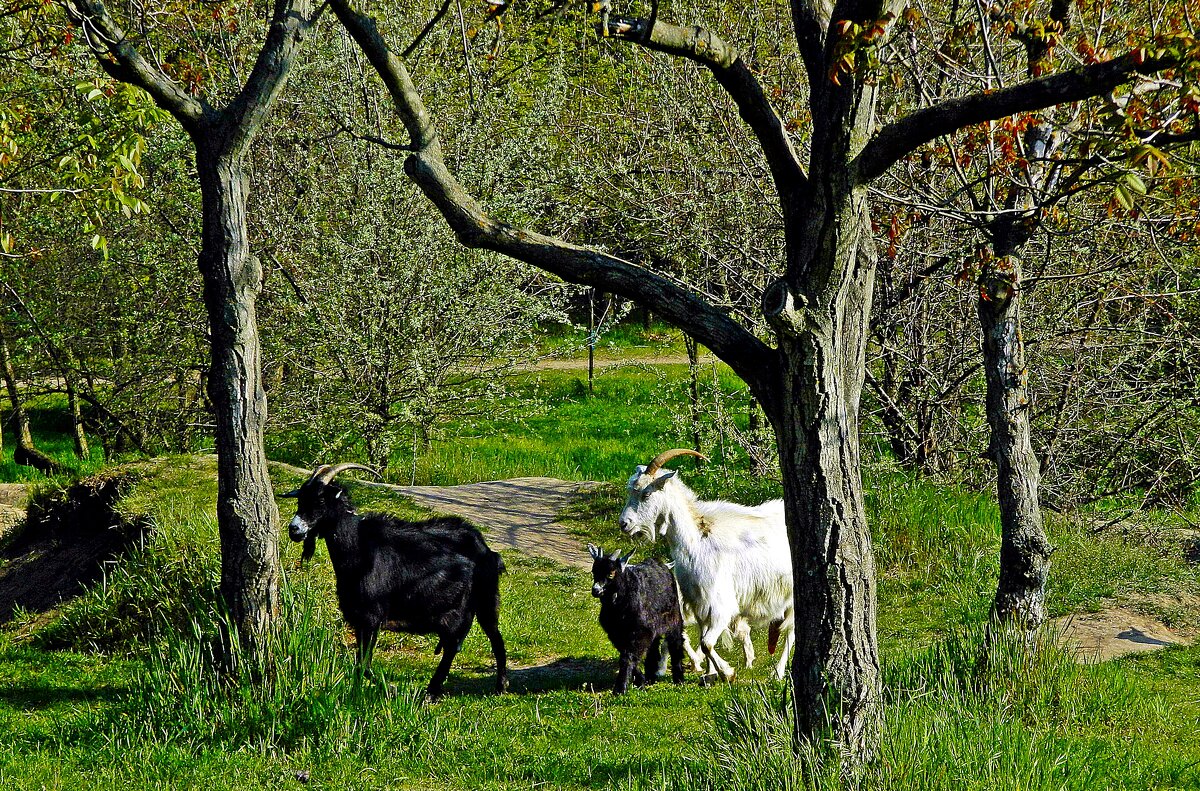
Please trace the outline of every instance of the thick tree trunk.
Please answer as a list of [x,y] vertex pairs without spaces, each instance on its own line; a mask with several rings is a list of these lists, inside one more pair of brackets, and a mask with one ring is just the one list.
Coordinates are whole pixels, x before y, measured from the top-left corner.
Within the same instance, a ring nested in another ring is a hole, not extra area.
[[215,410],[218,465],[218,518],[222,563],[220,592],[244,644],[256,651],[264,647],[280,605],[280,561],[278,517],[262,444],[268,408],[263,387],[255,305],[262,281],[261,265],[249,248],[246,215],[248,181],[241,161],[206,150],[203,141],[198,141],[197,162],[203,205],[202,245],[199,260],[211,333],[212,357],[207,389]]
[[1045,591],[1052,549],[1044,531],[1038,499],[1040,468],[1032,447],[1024,347],[1020,323],[1021,295],[1021,263],[1018,257],[1010,255],[992,260],[981,279],[977,308],[983,336],[982,343],[987,392],[986,410],[992,437],[985,455],[997,464],[997,487],[1002,529],[1002,541],[999,580],[991,616],[997,623],[1009,623],[1033,630],[1045,620]]
[[818,267],[828,273],[820,290],[807,293],[780,280],[764,296],[764,309],[779,337],[783,368],[776,398],[764,398],[778,441],[795,582],[796,649],[793,659],[795,733],[799,743],[833,739],[852,764],[874,757],[881,719],[881,683],[876,630],[876,588],[873,552],[866,518],[860,471],[858,412],[865,371],[865,346],[872,292],[875,259],[861,197],[844,199],[842,211],[816,214],[812,237],[818,246],[800,253],[811,256],[808,270]]

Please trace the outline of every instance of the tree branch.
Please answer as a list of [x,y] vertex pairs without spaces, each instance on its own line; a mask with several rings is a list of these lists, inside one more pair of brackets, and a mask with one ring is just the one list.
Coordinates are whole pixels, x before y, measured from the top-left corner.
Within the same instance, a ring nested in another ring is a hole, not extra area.
[[331,0],[332,9],[383,81],[410,136],[414,152],[405,163],[405,171],[433,203],[465,246],[496,251],[574,282],[610,291],[652,307],[657,313],[709,347],[758,393],[768,393],[777,369],[777,353],[715,306],[662,276],[612,255],[507,225],[490,217],[473,197],[466,193],[444,163],[437,135],[423,101],[402,61],[390,51],[371,19],[353,10],[346,0]]
[[401,58],[407,60],[434,28],[439,21],[448,11],[453,0],[444,0],[443,4],[439,10],[434,14],[405,50],[401,54]]
[[149,93],[159,107],[171,113],[189,133],[199,133],[212,109],[202,100],[192,96],[141,55],[129,40],[126,34],[109,15],[103,4],[95,0],[66,0],[62,4],[70,22],[82,31],[84,39],[104,70],[115,79],[137,86]]
[[748,124],[762,148],[784,207],[793,206],[808,192],[808,180],[803,167],[792,146],[784,124],[770,103],[757,78],[732,46],[711,32],[698,27],[682,27],[658,20],[653,22],[639,18],[613,17],[609,22],[608,35],[638,44],[654,51],[688,59],[708,69],[736,104],[742,119]]
[[998,119],[1022,112],[1030,112],[1103,95],[1141,74],[1149,74],[1179,65],[1178,57],[1147,58],[1139,64],[1131,53],[1120,58],[1021,83],[1008,88],[945,101],[931,107],[917,111],[881,129],[864,148],[853,164],[857,184],[866,184],[881,175],[897,161],[930,141],[968,126]]
[[245,86],[221,114],[221,124],[230,135],[228,142],[231,152],[239,153],[253,138],[269,114],[275,99],[285,82],[304,34],[315,20],[312,0],[275,0],[271,22],[266,39]]
[[811,90],[825,79],[826,68],[824,51],[826,35],[832,14],[832,3],[828,0],[791,0],[791,13],[795,37],[806,69]]

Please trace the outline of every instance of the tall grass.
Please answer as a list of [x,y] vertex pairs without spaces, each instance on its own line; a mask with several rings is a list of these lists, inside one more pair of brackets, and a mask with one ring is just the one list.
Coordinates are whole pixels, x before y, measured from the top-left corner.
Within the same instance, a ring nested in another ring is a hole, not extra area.
[[[790,713],[783,690],[762,685],[740,688],[715,713],[716,728],[712,746],[722,771],[708,787],[748,791],[776,789],[910,789],[917,791],[1072,789],[1167,786],[1193,787],[1200,782],[1200,770],[1189,749],[1163,752],[1159,743],[1130,742],[1125,735],[1158,713],[1157,702],[1145,694],[1121,665],[1081,666],[1069,651],[1048,634],[1032,641],[1023,633],[1002,630],[987,636],[984,625],[955,630],[926,649],[884,666],[886,717],[876,759],[848,775],[839,775],[820,747],[792,750]],[[681,789],[688,783],[671,783]]]
[[[280,627],[260,653],[247,653],[227,622],[196,618],[180,630],[167,632],[154,645],[134,698],[138,721],[136,727],[117,730],[123,738],[150,738],[163,745],[177,744],[192,749],[248,749],[266,754],[276,750],[304,750],[319,756],[351,751],[369,758],[377,750],[419,750],[430,715],[419,687],[380,685],[359,676],[342,644],[342,631],[324,615],[311,589],[284,586]],[[231,642],[221,638],[222,626],[236,637]]]

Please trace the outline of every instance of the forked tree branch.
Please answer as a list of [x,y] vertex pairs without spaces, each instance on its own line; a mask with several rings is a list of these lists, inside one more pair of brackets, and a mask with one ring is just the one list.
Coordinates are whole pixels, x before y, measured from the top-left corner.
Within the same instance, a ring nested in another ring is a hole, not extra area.
[[1172,56],[1148,58],[1140,62],[1130,54],[1119,58],[1028,81],[1003,89],[945,101],[931,107],[917,111],[881,129],[863,149],[853,164],[857,184],[866,184],[881,175],[902,158],[928,142],[968,126],[1000,119],[1021,112],[1031,112],[1103,95],[1143,74],[1150,74],[1179,65],[1179,59]]
[[772,106],[757,78],[732,46],[713,33],[702,28],[678,26],[657,20],[613,16],[609,21],[608,35],[638,44],[654,51],[688,59],[708,69],[737,106],[741,117],[749,126],[762,148],[784,208],[798,205],[797,201],[807,193],[808,180],[803,167],[793,148],[784,123]]
[[406,173],[435,205],[464,246],[498,252],[574,282],[607,290],[649,306],[666,319],[706,345],[725,362],[761,397],[769,394],[777,369],[777,353],[717,307],[665,277],[603,252],[511,226],[490,217],[476,199],[465,191],[445,165],[436,131],[424,103],[402,60],[390,51],[372,19],[355,11],[346,0],[330,0],[330,7],[380,76],[411,139],[414,152],[405,163]]
[[224,110],[216,110],[201,98],[192,96],[140,53],[98,0],[65,0],[63,6],[71,23],[80,28],[87,44],[102,67],[115,79],[134,85],[148,92],[159,106],[173,115],[196,141],[208,141],[217,127],[223,131],[222,140],[228,151],[239,153],[261,126],[282,86],[302,37],[313,21],[313,0],[276,0],[267,37],[245,86]]
[[273,13],[266,39],[245,86],[222,113],[221,123],[229,133],[228,144],[232,150],[239,152],[251,141],[269,114],[275,99],[282,88],[304,34],[315,21],[312,0],[275,0]]

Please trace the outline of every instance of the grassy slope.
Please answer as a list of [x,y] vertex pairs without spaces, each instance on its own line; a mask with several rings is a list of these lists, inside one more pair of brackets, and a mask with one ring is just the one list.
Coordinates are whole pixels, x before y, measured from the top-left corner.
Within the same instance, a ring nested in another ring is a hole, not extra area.
[[[757,746],[780,741],[780,728],[766,711],[777,687],[740,683],[735,689],[662,686],[618,700],[602,691],[614,675],[613,651],[599,631],[584,575],[530,559],[509,557],[502,622],[514,666],[534,668],[514,674],[514,694],[500,699],[485,694],[492,672],[485,640],[474,631],[452,673],[449,699],[430,708],[412,704],[435,664],[428,638],[388,636],[379,658],[398,694],[349,693],[350,655],[330,597],[331,580],[323,549],[309,571],[288,574],[309,631],[297,656],[314,656],[289,690],[216,693],[192,705],[186,638],[162,639],[174,629],[186,633],[216,574],[212,460],[187,458],[152,463],[125,508],[154,518],[159,537],[96,592],[67,609],[31,643],[17,640],[21,622],[0,634],[0,788],[184,788],[301,787],[295,773],[309,771],[309,788],[706,787],[780,788],[788,761]],[[882,760],[862,782],[880,788],[1196,787],[1200,750],[1193,737],[1200,719],[1200,649],[1178,649],[1095,668],[1079,668],[1048,651],[988,674],[975,665],[979,623],[985,618],[994,580],[998,526],[989,498],[874,468],[867,481],[880,568],[880,638],[890,699]],[[680,436],[667,411],[682,395],[681,371],[606,373],[593,399],[584,398],[574,373],[550,373],[522,381],[522,397],[537,395],[550,406],[521,423],[479,423],[471,440],[436,445],[418,461],[421,479],[439,482],[536,474],[621,481],[631,465]],[[1200,575],[1174,552],[1151,549],[1117,535],[1094,536],[1068,520],[1050,523],[1058,547],[1050,600],[1055,614],[1092,608],[1145,591],[1182,601],[1200,592]],[[623,496],[615,484],[571,510],[572,529],[607,546],[619,541],[611,522]],[[705,494],[736,491],[746,498],[770,495],[770,486],[717,466],[684,473]],[[360,492],[361,503],[406,512],[406,505]],[[1185,625],[1197,614],[1184,606],[1174,616]],[[286,547],[289,569],[299,548]],[[83,650],[92,641],[107,653]]]

